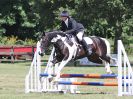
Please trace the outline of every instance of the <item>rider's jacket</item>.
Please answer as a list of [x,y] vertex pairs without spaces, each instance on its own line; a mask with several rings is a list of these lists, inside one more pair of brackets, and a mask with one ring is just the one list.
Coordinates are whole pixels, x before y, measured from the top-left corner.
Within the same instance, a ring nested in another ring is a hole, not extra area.
[[67,33],[71,33],[71,34],[75,35],[79,32],[84,30],[84,26],[80,23],[76,22],[73,18],[68,18],[68,27],[64,21],[61,22],[61,31],[66,32],[67,30]]

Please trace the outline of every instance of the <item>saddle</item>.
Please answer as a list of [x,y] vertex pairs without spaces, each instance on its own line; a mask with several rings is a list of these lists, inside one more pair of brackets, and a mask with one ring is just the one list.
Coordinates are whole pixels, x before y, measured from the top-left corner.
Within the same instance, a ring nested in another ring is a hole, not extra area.
[[69,42],[73,43],[77,45],[81,45],[79,42],[78,38],[75,36],[71,34],[65,34]]

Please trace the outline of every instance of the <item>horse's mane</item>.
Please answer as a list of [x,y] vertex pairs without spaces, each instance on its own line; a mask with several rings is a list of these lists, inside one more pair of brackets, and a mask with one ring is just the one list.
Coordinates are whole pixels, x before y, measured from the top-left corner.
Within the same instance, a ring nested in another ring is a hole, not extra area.
[[57,35],[59,35],[63,37],[65,37],[67,35],[61,31],[53,31],[51,32],[47,32],[43,33],[43,36],[47,36],[50,40],[55,37],[57,37]]

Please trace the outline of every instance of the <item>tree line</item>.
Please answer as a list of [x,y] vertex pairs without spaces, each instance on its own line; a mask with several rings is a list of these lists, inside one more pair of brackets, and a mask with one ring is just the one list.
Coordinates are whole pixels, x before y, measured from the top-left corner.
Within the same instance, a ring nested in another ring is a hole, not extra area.
[[43,32],[48,31],[59,30],[60,23],[59,16],[60,12],[64,10],[65,10],[69,11],[70,15],[78,21],[82,23],[86,29],[86,34],[90,36],[93,35],[108,38],[110,38],[114,40],[115,48],[116,51],[116,41],[119,39],[128,39],[128,37],[133,36],[133,1],[131,0],[1,0],[0,5],[0,36],[9,36],[9,37],[13,35],[16,36],[21,39],[31,38],[33,39],[37,39],[39,35]]

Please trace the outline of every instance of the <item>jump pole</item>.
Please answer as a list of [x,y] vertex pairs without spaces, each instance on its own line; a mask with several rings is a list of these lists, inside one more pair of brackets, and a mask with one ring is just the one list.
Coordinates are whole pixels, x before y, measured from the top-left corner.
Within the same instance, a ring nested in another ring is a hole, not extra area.
[[[103,79],[115,79],[119,76],[118,75],[114,74],[105,74],[99,75],[101,74],[61,74],[60,77],[63,78],[90,78]],[[50,75],[51,74],[44,73],[39,75],[42,77],[46,77]],[[57,75],[52,74],[51,76],[55,77]],[[122,75],[122,80],[124,78]],[[129,78],[127,77],[126,77],[127,79]]]
[[97,86],[118,86],[118,83],[114,83],[110,82],[112,83],[106,82],[108,83],[104,82],[71,82],[63,81],[59,81],[58,84],[61,85],[61,84],[64,85],[84,85]]

